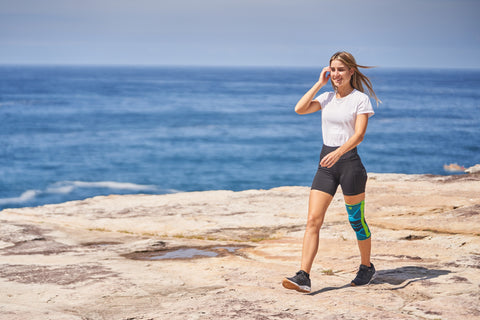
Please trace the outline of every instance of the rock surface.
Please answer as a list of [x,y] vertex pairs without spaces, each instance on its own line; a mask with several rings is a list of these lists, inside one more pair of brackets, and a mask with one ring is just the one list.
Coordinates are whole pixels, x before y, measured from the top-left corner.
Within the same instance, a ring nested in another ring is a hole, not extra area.
[[480,319],[480,175],[438,176],[381,174],[371,174],[367,186],[366,217],[373,234],[372,260],[377,268],[377,278],[367,287],[349,287],[359,265],[355,236],[348,223],[340,189],[330,206],[320,235],[321,243],[312,271],[312,293],[302,294],[281,288],[281,279],[298,271],[307,209],[309,187],[282,187],[269,190],[214,191],[158,195],[107,196],[33,208],[7,209],[0,212],[0,313],[2,319],[319,319]]

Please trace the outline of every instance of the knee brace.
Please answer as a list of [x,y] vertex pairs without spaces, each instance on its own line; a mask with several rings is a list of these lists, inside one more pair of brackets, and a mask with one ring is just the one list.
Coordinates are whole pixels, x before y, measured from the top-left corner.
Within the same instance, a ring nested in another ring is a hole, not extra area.
[[345,204],[348,214],[349,221],[353,229],[356,233],[357,240],[365,240],[370,238],[371,234],[365,219],[364,214],[364,210],[365,202],[364,200],[359,203],[354,205]]

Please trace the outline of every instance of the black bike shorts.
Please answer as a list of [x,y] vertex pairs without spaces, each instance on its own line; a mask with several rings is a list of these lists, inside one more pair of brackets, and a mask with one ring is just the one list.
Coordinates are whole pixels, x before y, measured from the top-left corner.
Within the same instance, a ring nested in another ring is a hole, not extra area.
[[[357,195],[365,192],[365,188],[367,179],[367,173],[357,152],[357,148],[354,148],[343,155],[331,168],[321,167],[319,162],[318,169],[312,183],[311,189],[322,191],[334,196],[339,185],[341,185],[342,191],[344,195]],[[323,145],[320,156],[320,161],[329,153],[339,148]]]

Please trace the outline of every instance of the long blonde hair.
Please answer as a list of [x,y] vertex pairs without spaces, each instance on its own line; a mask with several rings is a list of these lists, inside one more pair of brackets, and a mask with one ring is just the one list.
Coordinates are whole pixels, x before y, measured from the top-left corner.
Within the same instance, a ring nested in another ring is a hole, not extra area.
[[[372,84],[368,77],[361,73],[358,68],[372,68],[374,67],[358,65],[353,55],[349,53],[344,51],[340,51],[335,53],[330,60],[330,66],[333,60],[338,60],[345,64],[349,69],[354,69],[354,73],[351,78],[350,82],[351,86],[361,92],[365,92],[363,85],[367,87],[368,91],[368,95],[375,99],[377,105],[382,102],[376,95],[373,89]],[[332,80],[332,86],[336,89],[334,85]]]

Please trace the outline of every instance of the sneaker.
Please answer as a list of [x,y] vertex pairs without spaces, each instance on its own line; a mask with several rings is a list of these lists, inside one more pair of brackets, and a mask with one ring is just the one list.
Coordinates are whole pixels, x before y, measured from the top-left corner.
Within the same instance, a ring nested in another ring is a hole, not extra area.
[[301,270],[297,272],[295,276],[288,278],[283,279],[282,284],[285,288],[307,293],[311,291],[311,282],[309,276],[309,274],[302,270]]
[[374,278],[376,274],[376,272],[373,263],[371,263],[371,267],[367,267],[366,265],[360,265],[360,267],[355,278],[351,283],[351,286],[359,286],[369,284]]

